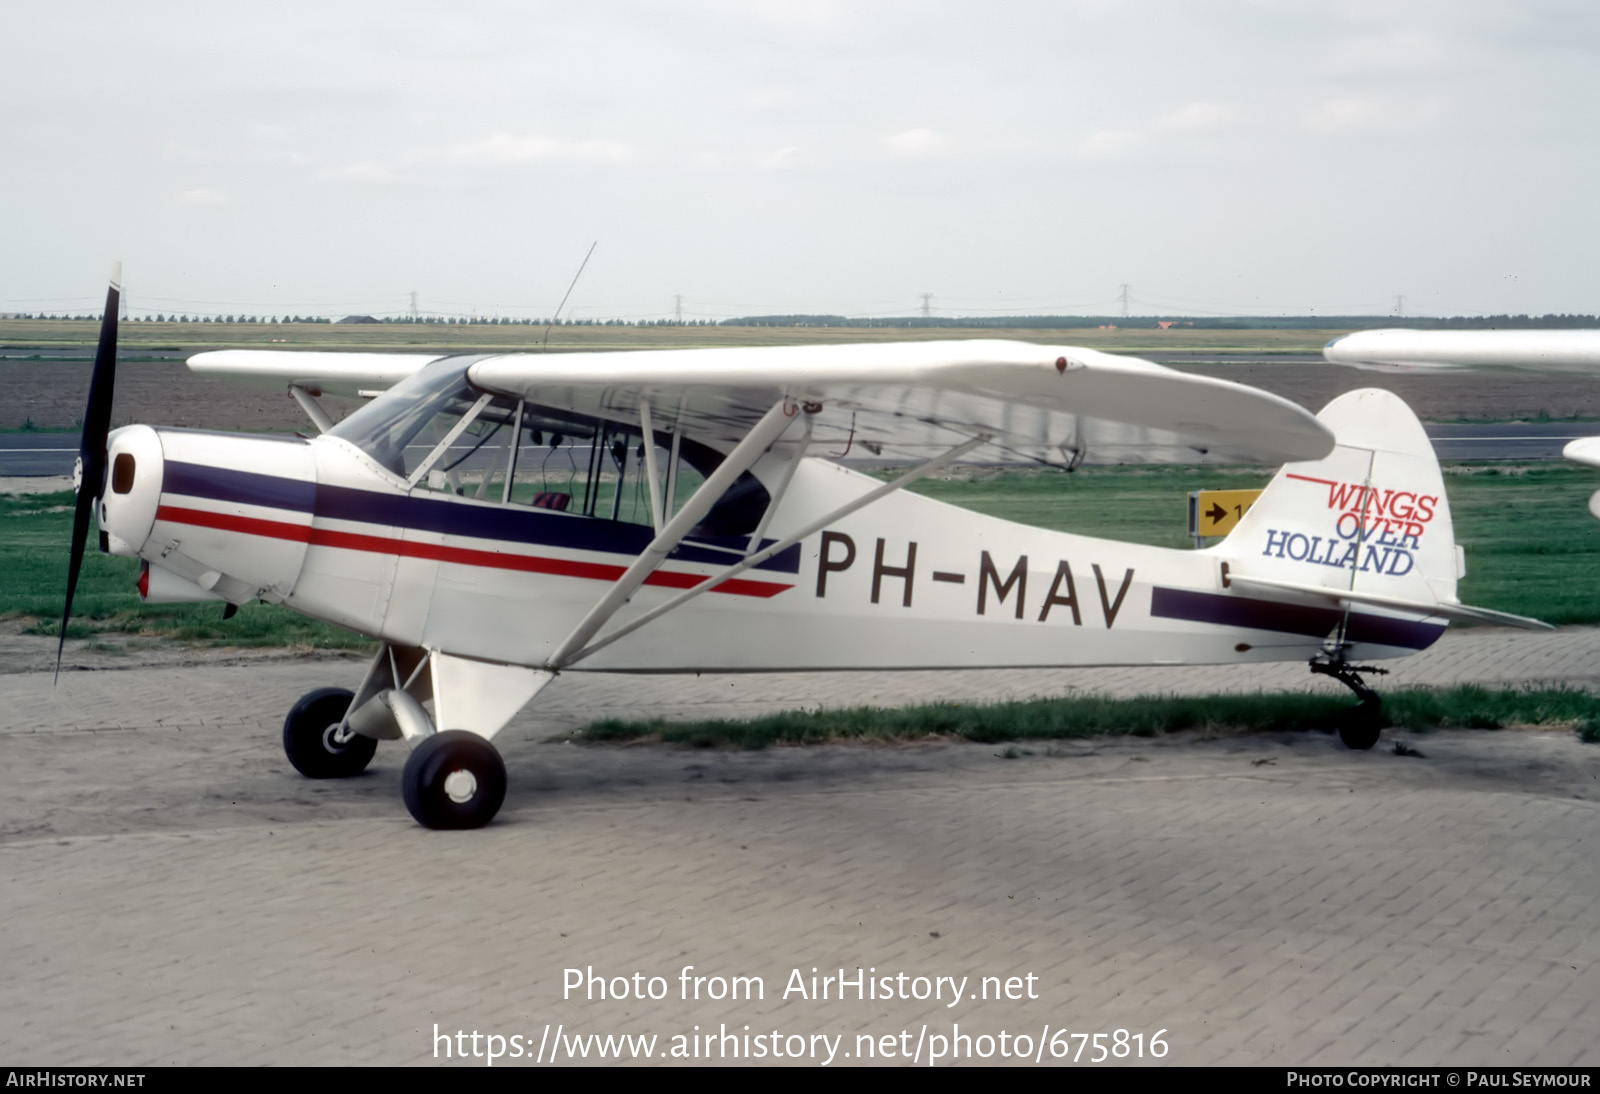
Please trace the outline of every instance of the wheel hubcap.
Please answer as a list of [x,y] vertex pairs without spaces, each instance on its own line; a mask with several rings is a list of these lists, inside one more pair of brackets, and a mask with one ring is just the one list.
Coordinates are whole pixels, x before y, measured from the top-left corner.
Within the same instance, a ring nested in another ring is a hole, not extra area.
[[450,773],[444,781],[443,788],[447,797],[456,804],[464,804],[472,799],[477,790],[477,780],[469,770],[459,769]]
[[350,742],[348,737],[341,739],[339,732],[339,723],[333,723],[324,730],[322,736],[323,745],[327,752],[334,754],[342,753]]

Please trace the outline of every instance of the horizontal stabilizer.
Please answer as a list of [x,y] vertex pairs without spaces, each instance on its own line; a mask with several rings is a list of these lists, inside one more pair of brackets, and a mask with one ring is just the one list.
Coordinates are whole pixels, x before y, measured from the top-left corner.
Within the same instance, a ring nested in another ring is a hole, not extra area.
[[1513,614],[1455,603],[1424,603],[1399,597],[1340,589],[1306,583],[1267,578],[1230,574],[1227,580],[1227,587],[1245,592],[1293,592],[1334,602],[1343,607],[1365,605],[1453,619],[1539,630],[1554,630],[1554,626],[1539,620]]

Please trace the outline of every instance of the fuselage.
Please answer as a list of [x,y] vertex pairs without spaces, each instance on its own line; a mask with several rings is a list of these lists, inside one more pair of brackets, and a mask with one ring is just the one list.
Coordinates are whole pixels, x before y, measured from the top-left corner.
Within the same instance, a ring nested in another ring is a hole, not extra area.
[[[1333,609],[1232,596],[1223,587],[1224,550],[1172,550],[1034,528],[898,491],[831,525],[571,667],[575,670],[677,672],[1126,665],[1299,660],[1314,656],[1341,618]],[[135,465],[106,491],[101,517],[113,553],[134,554],[229,602],[265,599],[397,646],[419,647],[486,661],[539,667],[654,537],[649,524],[507,502],[409,482],[340,436],[280,439],[137,427],[112,434],[111,461],[127,455]],[[760,541],[771,544],[880,485],[879,481],[825,460],[805,457],[796,466]],[[745,557],[750,535],[691,535],[612,620],[619,625]],[[1401,656],[1429,644],[1443,628],[1379,614],[1363,657]],[[757,480],[776,492],[790,461],[775,451],[752,469]]]

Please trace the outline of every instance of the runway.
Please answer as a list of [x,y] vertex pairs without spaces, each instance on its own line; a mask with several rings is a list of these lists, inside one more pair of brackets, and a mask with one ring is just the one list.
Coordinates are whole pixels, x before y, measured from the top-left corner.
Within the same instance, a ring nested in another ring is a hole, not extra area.
[[[484,831],[445,834],[416,828],[398,801],[399,745],[385,744],[365,777],[313,783],[290,770],[276,742],[282,711],[307,688],[354,682],[363,668],[355,658],[249,659],[205,666],[73,646],[59,686],[36,670],[0,677],[0,918],[0,1054],[31,1064],[443,1063],[437,1031],[501,1035],[502,1066],[551,1061],[551,1039],[602,1063],[590,1033],[652,1037],[650,1060],[692,1043],[721,1061],[747,1032],[804,1052],[753,1061],[812,1065],[893,1062],[979,1037],[962,1063],[1016,1063],[1019,1032],[1044,1064],[1077,1033],[1161,1039],[1167,1053],[1112,1064],[1597,1064],[1600,955],[1595,929],[1600,749],[1564,732],[1400,734],[1420,758],[1395,754],[1391,737],[1364,754],[1317,735],[1076,742],[1022,749],[938,742],[740,753],[566,744],[565,732],[595,716],[731,715],[822,704],[972,701],[1033,694],[1314,687],[1302,665],[1104,671],[562,678],[500,738],[513,788],[499,819]],[[1600,686],[1600,631],[1526,635],[1475,628],[1395,665],[1391,686],[1469,681]],[[860,967],[875,977],[969,977],[962,999],[811,997],[811,975],[855,978]],[[661,978],[663,998],[595,999],[563,987],[589,976]],[[1,651],[12,666],[48,658],[48,640],[13,635]],[[761,998],[709,998],[717,977],[760,978]],[[694,975],[709,978],[699,998],[682,998]],[[611,1044],[628,1061],[644,1041]]]

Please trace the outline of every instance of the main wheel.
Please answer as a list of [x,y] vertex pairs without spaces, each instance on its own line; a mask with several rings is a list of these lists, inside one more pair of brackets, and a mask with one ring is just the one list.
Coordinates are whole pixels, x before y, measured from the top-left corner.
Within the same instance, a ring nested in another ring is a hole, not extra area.
[[431,829],[468,829],[488,825],[503,804],[508,778],[502,758],[490,742],[468,731],[450,730],[434,734],[417,745],[406,762],[402,778],[402,792],[408,810],[418,823]]
[[1341,741],[1351,750],[1369,750],[1378,742],[1384,722],[1380,703],[1374,699],[1368,699],[1341,713],[1336,724]]
[[301,774],[311,778],[343,778],[360,774],[372,759],[377,746],[376,739],[355,734],[343,742],[336,741],[335,736],[353,698],[351,690],[338,688],[325,688],[306,693],[286,715],[283,731],[283,746],[288,759]]

